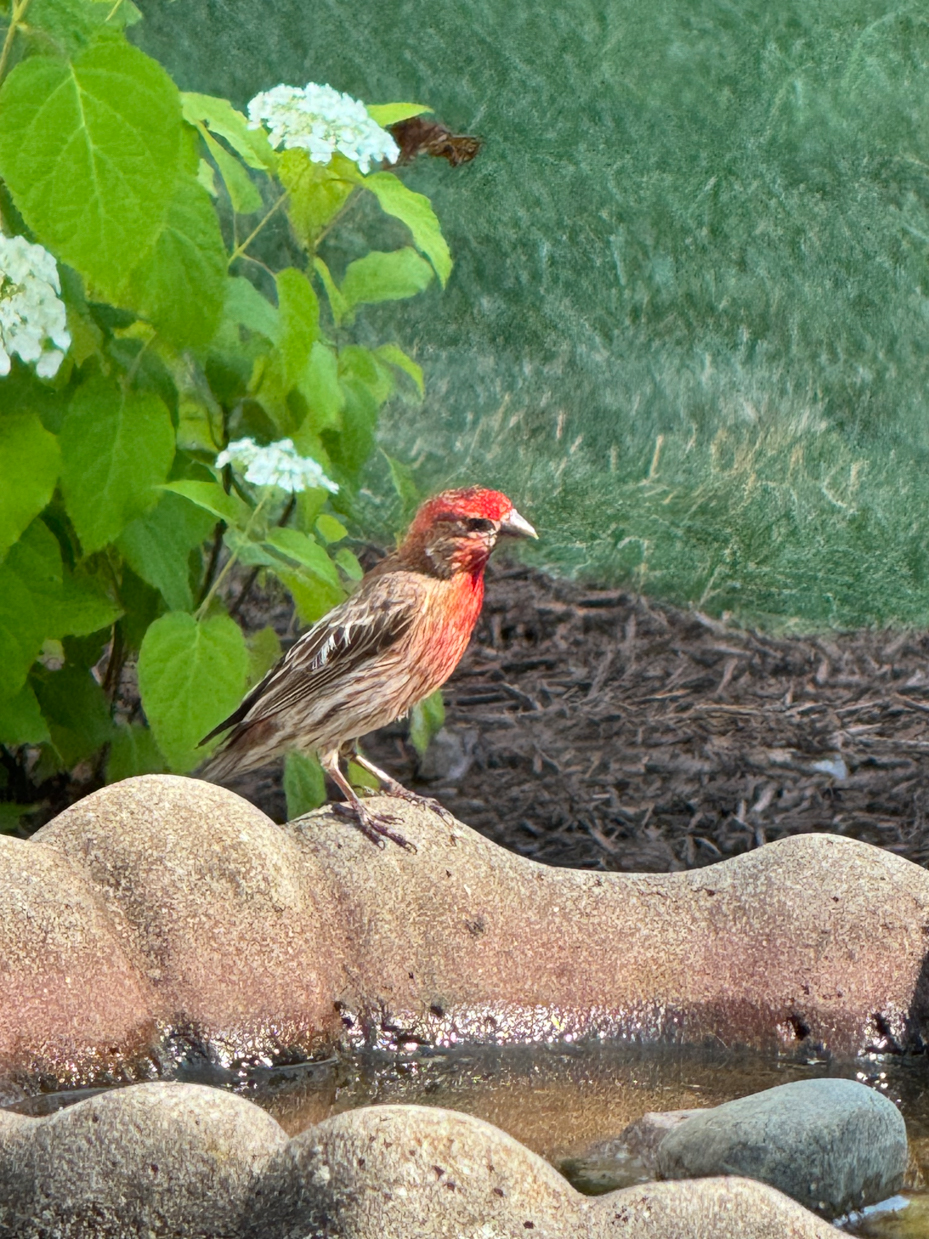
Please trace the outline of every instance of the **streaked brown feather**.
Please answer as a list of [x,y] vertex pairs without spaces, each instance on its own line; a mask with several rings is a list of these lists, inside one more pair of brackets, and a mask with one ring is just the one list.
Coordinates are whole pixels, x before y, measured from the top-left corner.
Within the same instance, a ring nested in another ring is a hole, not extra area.
[[326,615],[304,634],[254,688],[235,711],[204,738],[201,745],[226,730],[278,714],[301,699],[323,693],[335,680],[354,675],[363,675],[365,663],[376,659],[405,635],[422,611],[428,589],[427,581],[410,572],[395,572],[385,575],[369,574],[354,595]]

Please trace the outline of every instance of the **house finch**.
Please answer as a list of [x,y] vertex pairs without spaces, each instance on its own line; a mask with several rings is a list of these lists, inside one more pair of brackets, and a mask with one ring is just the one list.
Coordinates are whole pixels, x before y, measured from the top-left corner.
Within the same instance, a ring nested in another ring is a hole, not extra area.
[[[203,768],[203,776],[217,781],[261,766],[289,750],[318,754],[322,767],[347,797],[346,811],[371,840],[383,847],[385,837],[403,846],[411,846],[389,827],[397,818],[373,812],[360,800],[339,767],[340,751],[363,735],[398,719],[447,681],[466,648],[482,605],[485,566],[499,536],[536,537],[535,531],[503,494],[477,486],[443,492],[421,505],[400,548],[367,573],[355,594],[331,611],[298,640],[233,713],[201,742],[231,728],[223,746]],[[423,801],[359,754],[356,760],[381,782],[387,795]]]

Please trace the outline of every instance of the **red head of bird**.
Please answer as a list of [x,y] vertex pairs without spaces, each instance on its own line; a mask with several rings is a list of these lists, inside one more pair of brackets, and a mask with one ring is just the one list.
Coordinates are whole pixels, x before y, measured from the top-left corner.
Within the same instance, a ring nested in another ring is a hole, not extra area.
[[535,530],[516,510],[507,496],[497,491],[473,486],[443,492],[427,501],[420,507],[398,552],[400,560],[444,580],[464,572],[475,577],[481,574],[499,536],[537,538]]

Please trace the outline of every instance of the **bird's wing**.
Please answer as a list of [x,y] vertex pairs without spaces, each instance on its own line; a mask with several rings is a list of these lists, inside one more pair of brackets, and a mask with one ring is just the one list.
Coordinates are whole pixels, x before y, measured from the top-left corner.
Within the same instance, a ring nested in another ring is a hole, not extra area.
[[218,734],[241,723],[275,715],[299,699],[318,694],[336,681],[354,674],[366,663],[378,657],[403,638],[423,611],[429,586],[418,573],[402,571],[373,576],[364,582],[354,595],[327,614],[299,639],[230,716],[210,732],[200,743],[204,744]]

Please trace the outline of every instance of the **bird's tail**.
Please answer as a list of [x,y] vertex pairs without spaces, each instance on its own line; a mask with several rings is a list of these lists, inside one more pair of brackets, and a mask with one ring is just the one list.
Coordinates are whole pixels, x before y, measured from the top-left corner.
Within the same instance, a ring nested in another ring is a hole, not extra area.
[[195,776],[216,783],[222,783],[268,764],[282,751],[279,743],[275,743],[277,729],[271,719],[262,719],[235,728],[217,751],[208,758],[195,772]]

